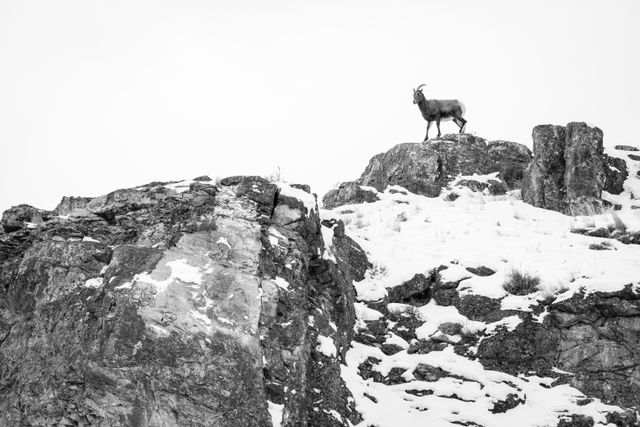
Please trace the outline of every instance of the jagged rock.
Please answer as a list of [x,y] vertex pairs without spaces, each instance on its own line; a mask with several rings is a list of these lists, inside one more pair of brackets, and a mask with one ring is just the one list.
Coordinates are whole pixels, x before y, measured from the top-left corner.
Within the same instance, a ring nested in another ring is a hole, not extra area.
[[418,273],[411,279],[397,286],[388,289],[388,301],[394,303],[403,303],[420,306],[428,303],[431,297],[430,292],[430,287],[435,279],[433,275],[427,277],[420,273]]
[[383,381],[384,384],[391,385],[406,383],[407,381],[402,376],[406,370],[398,367],[393,367],[389,372]]
[[412,192],[432,197],[439,195],[441,187],[441,165],[437,152],[427,143],[403,143],[395,146],[385,153],[378,154],[372,158],[362,175],[356,182],[362,185],[371,186],[382,192],[389,185],[399,185]]
[[495,413],[503,413],[516,407],[521,404],[525,403],[525,400],[521,398],[517,394],[513,393],[509,393],[505,399],[496,402],[490,412]]
[[564,417],[558,422],[557,427],[594,427],[594,421],[592,417],[583,415],[573,414],[569,417]]
[[[362,175],[355,183],[370,186],[382,191],[389,185],[399,185],[415,193],[431,197],[439,196],[442,187],[446,185],[458,175],[487,174],[493,172],[500,172],[499,177],[504,180],[509,188],[517,188],[523,170],[530,159],[529,149],[517,143],[502,141],[487,142],[483,139],[469,134],[450,134],[437,139],[422,143],[405,143],[397,145],[386,152],[373,157]],[[502,187],[495,186],[494,192],[501,193]]]
[[413,372],[415,378],[421,381],[428,381],[433,382],[437,381],[442,378],[448,377],[449,373],[440,368],[429,365],[427,364],[421,363],[416,366]]
[[500,302],[495,299],[480,295],[471,294],[460,297],[456,304],[455,304],[460,313],[472,320],[478,320],[492,322],[500,319],[506,315],[505,313],[500,310]]
[[635,152],[636,151],[640,151],[637,147],[628,145],[616,145],[614,148],[617,150],[627,151],[631,151]]
[[492,336],[483,339],[479,345],[477,355],[485,366],[514,374],[532,369],[542,374],[555,367],[571,373],[566,380],[572,385],[588,395],[597,397],[608,403],[630,407],[637,407],[639,402],[637,397],[640,393],[640,358],[635,350],[640,344],[640,295],[629,285],[619,292],[596,292],[586,295],[578,293],[569,298],[548,306],[548,314],[542,323],[536,322],[529,316],[512,331],[502,329]]
[[[232,177],[218,187],[201,178],[178,192],[158,182],[90,199],[65,198],[56,211],[65,217],[43,217],[41,225],[0,235],[0,425],[176,425],[271,426],[266,400],[284,405],[284,425],[346,425],[360,421],[340,374],[340,361],[353,338],[355,318],[353,280],[361,280],[369,264],[361,248],[345,235],[342,223],[333,224],[333,238],[326,250],[317,212],[295,198],[279,191],[276,185],[258,177]],[[31,221],[36,210],[23,208],[5,213],[10,220]],[[317,346],[321,338],[334,343],[335,355]],[[285,221],[291,211],[295,212],[295,222]],[[316,403],[315,389],[324,397]]]
[[410,345],[410,346],[407,350],[407,354],[425,354],[429,353],[433,351],[440,351],[447,347],[447,343],[443,342],[435,342],[430,340],[420,339]]
[[83,209],[91,202],[92,198],[88,197],[74,197],[64,196],[53,212],[54,215],[67,215],[73,211],[79,209]]
[[532,158],[531,150],[527,147],[518,143],[507,141],[491,141],[487,143],[489,157],[493,164],[497,166],[496,170],[500,172],[499,176],[506,184],[509,189],[521,188],[524,170],[530,162]]
[[323,207],[326,209],[333,209],[336,207],[349,204],[366,203],[375,202],[379,199],[375,192],[364,188],[355,182],[344,182],[339,185],[337,189],[333,189],[327,192],[323,197]]
[[613,194],[621,194],[624,190],[623,185],[628,176],[628,171],[625,160],[619,158],[606,155],[604,155],[606,164],[604,168],[605,176],[605,184],[603,190]]
[[382,344],[380,348],[382,352],[386,355],[392,355],[397,353],[403,350],[403,348],[397,345],[393,344]]
[[638,161],[640,161],[640,156],[635,154],[628,154],[628,157],[633,160]]
[[413,314],[405,313],[397,315],[389,312],[389,320],[395,322],[394,326],[390,328],[391,331],[405,340],[409,342],[416,338],[415,330],[422,324],[422,321],[417,318]]
[[381,360],[373,357],[368,357],[365,361],[358,366],[358,370],[359,374],[363,379],[367,379],[372,378],[376,382],[383,382],[384,378],[382,374],[378,371],[373,368],[379,364]]
[[540,373],[549,372],[551,368],[555,366],[555,359],[554,355],[558,346],[560,335],[557,330],[549,330],[542,325],[532,320],[530,316],[512,331],[502,328],[494,335],[482,340],[478,348],[477,355],[485,367],[495,369],[514,374],[536,371]]
[[450,335],[457,335],[461,334],[462,330],[462,325],[458,323],[448,322],[444,322],[446,323],[443,323],[438,326],[438,330],[445,334]]
[[616,425],[616,427],[634,427],[639,425],[638,415],[632,410],[626,410],[623,412],[611,412],[607,414],[606,419],[607,422]]
[[566,206],[564,181],[565,161],[564,153],[566,141],[566,128],[562,126],[546,125],[535,126],[532,133],[533,143],[533,159],[523,174],[522,197],[524,201],[538,207],[565,212]]
[[595,211],[590,207],[596,207],[595,213],[601,205],[601,198],[602,190],[605,186],[605,177],[606,159],[603,154],[603,133],[599,128],[590,126],[581,122],[573,122],[566,125],[566,140],[564,152],[565,162],[564,183],[566,191],[566,198],[569,205],[569,214],[578,215]]
[[22,204],[20,205],[14,206],[3,212],[0,224],[4,232],[8,233],[16,231],[26,227],[32,227],[43,223],[43,222],[51,217],[51,211],[42,210],[26,204]]
[[435,302],[439,305],[446,306],[457,305],[459,301],[459,295],[456,289],[460,283],[463,279],[453,282],[442,282],[438,276],[431,286],[431,296]]
[[495,272],[495,271],[487,267],[483,266],[478,266],[480,267],[467,267],[466,270],[476,275],[483,277],[490,276],[496,273]]
[[602,142],[603,135],[600,129],[581,122],[572,122],[566,126],[542,125],[534,127],[533,136],[534,158],[525,171],[523,180],[522,195],[524,201],[535,206],[572,215],[581,215],[601,212],[606,205],[601,199],[603,189],[617,195],[623,191],[622,185],[628,174],[624,160],[610,157],[604,154]]
[[501,181],[497,180],[490,180],[487,182],[475,181],[471,179],[465,179],[456,181],[455,186],[461,186],[466,187],[474,191],[479,192],[483,192],[486,190],[491,195],[504,195],[509,189],[505,183]]

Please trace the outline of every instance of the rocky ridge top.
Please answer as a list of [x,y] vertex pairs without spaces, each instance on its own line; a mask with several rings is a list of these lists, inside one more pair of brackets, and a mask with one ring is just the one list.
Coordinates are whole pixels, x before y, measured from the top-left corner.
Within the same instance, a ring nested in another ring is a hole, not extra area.
[[617,146],[612,155],[605,155],[599,130],[577,122],[564,127],[542,126],[534,129],[534,151],[511,141],[487,141],[471,135],[450,135],[426,143],[402,144],[372,158],[362,176],[327,193],[322,211],[307,186],[271,182],[260,177],[236,176],[214,182],[206,177],[177,182],[157,182],[96,197],[67,197],[51,212],[20,204],[4,213],[0,225],[0,425],[65,425],[368,426],[431,425],[503,426],[524,425],[565,426],[637,426],[640,384],[636,349],[640,328],[640,246],[630,244],[639,232],[634,199],[640,188],[633,146]]

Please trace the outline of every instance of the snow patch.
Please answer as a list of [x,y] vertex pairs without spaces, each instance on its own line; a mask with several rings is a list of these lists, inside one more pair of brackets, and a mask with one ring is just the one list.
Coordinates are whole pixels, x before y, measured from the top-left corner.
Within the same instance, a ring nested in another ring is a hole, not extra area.
[[278,404],[268,401],[268,408],[272,421],[273,427],[280,427],[283,419],[283,414],[284,404]]
[[281,195],[298,199],[302,202],[307,210],[307,216],[312,212],[316,210],[316,201],[313,195],[308,193],[303,190],[296,188],[284,183],[278,183],[278,187]]
[[316,346],[316,350],[321,353],[328,357],[336,357],[337,353],[337,349],[332,338],[321,335],[318,335],[317,340],[318,345]]

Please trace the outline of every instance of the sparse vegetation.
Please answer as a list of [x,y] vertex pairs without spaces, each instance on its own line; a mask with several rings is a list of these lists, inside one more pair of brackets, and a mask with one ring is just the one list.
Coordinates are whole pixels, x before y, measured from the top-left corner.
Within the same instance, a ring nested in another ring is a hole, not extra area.
[[615,211],[611,211],[611,215],[614,223],[615,230],[619,231],[624,232],[628,229],[627,228],[624,222],[623,222]]
[[507,276],[503,286],[506,291],[514,295],[527,295],[537,291],[537,289],[540,283],[540,278],[536,276],[532,275],[527,272],[522,272],[513,268],[507,274]]
[[399,222],[406,222],[408,218],[406,212],[402,211],[404,212],[400,212],[396,217],[396,221]]
[[279,166],[276,166],[276,167],[272,173],[268,176],[265,178],[269,181],[274,183],[279,182],[281,182],[282,177],[281,176],[281,171]]
[[376,277],[385,276],[387,273],[387,267],[384,265],[377,262],[373,262],[372,266],[367,272],[370,278],[371,277]]

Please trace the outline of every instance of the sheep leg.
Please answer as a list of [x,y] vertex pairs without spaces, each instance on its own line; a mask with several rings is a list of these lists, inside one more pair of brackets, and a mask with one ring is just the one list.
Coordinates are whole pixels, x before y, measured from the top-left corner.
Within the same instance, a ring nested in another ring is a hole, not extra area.
[[429,130],[432,122],[430,121],[428,121],[427,124],[426,135],[424,141],[427,141],[428,140]]
[[441,137],[440,124],[440,118],[438,118],[437,120],[436,118],[436,123],[438,131],[437,137],[439,138]]
[[461,124],[459,124],[460,128],[460,129],[459,133],[463,133],[467,122],[464,118],[460,117],[459,119],[458,117],[458,122],[459,120]]

